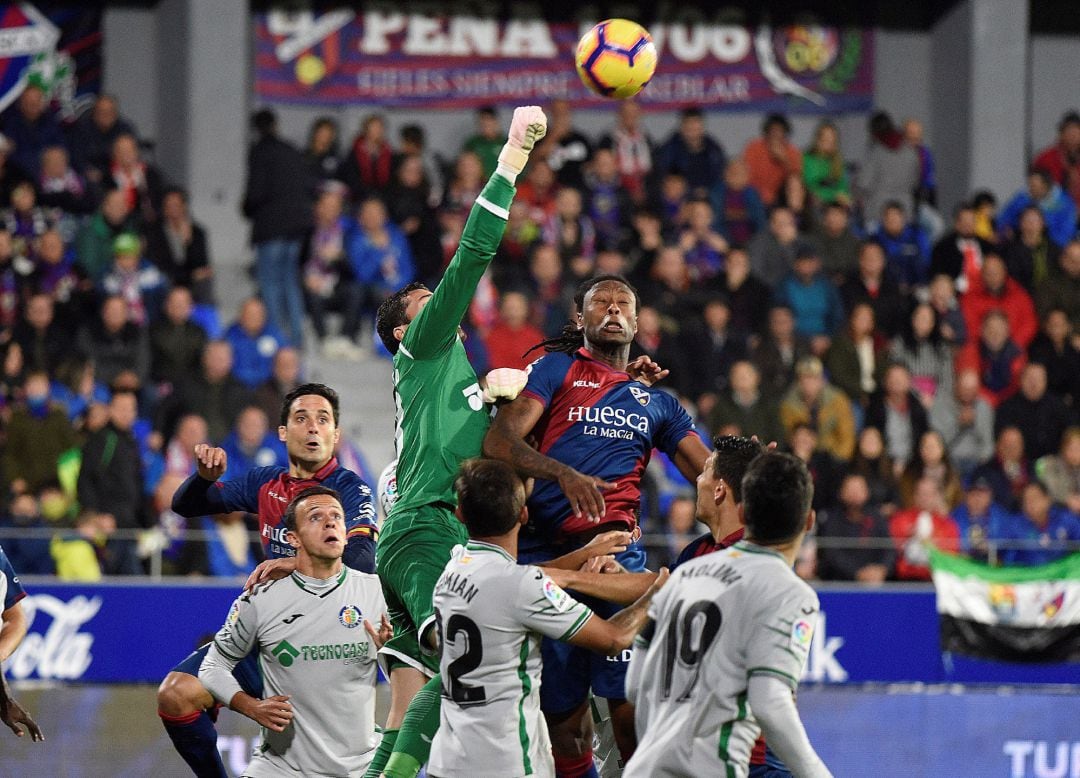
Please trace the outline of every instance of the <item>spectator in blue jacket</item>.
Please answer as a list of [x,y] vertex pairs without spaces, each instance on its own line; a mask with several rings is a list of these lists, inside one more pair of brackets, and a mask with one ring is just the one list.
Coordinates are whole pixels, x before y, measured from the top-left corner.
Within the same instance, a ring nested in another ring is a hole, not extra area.
[[821,355],[828,349],[832,337],[844,322],[845,316],[840,296],[836,288],[821,272],[821,261],[817,249],[809,244],[802,244],[797,249],[793,270],[781,281],[776,290],[774,304],[788,307],[794,312],[796,333],[810,339],[812,349],[816,355]]
[[1004,556],[1007,564],[1030,566],[1046,564],[1069,555],[1071,549],[1063,548],[1060,544],[1080,542],[1080,516],[1059,504],[1054,504],[1045,486],[1040,481],[1032,480],[1024,488],[1022,495],[1022,513],[1013,524],[1012,539],[1026,543],[1026,547],[1007,550]]
[[347,239],[347,254],[355,277],[365,288],[367,305],[375,308],[394,291],[411,282],[415,275],[415,266],[408,242],[403,232],[389,220],[386,208],[381,200],[373,197],[363,201],[360,206],[356,225],[352,228]]
[[262,300],[253,297],[244,302],[237,320],[226,330],[225,338],[233,347],[233,374],[247,389],[254,389],[269,379],[272,374],[273,359],[279,349],[289,344],[283,334],[269,321],[266,307]]
[[963,501],[950,514],[957,525],[960,535],[961,552],[969,557],[984,562],[988,560],[989,544],[1011,538],[1013,531],[1014,516],[994,500],[993,485],[986,476],[977,476],[970,479],[965,489]]
[[673,172],[685,178],[693,196],[706,196],[711,185],[722,177],[726,164],[726,158],[722,146],[707,134],[701,108],[692,107],[682,110],[679,129],[657,151],[654,169],[659,177]]
[[888,201],[883,208],[880,227],[873,237],[882,247],[885,253],[889,271],[900,284],[902,288],[925,285],[928,280],[931,245],[925,230],[916,223],[908,221],[903,205],[896,201]]
[[222,444],[227,456],[227,468],[223,477],[227,480],[238,479],[254,468],[273,466],[287,467],[288,461],[285,444],[280,440],[277,430],[271,431],[266,413],[262,408],[252,405],[245,408],[238,417],[232,431]]
[[64,146],[64,137],[55,113],[49,108],[44,92],[38,85],[30,84],[25,87],[14,108],[6,114],[0,127],[5,137],[12,142],[14,149],[10,157],[13,164],[28,178],[37,180],[40,170],[41,153],[49,146]]
[[1072,200],[1053,179],[1047,171],[1040,168],[1034,168],[1029,172],[1027,190],[1017,192],[1000,213],[997,221],[1006,238],[1018,233],[1020,217],[1024,209],[1032,204],[1038,206],[1044,215],[1047,232],[1052,241],[1059,246],[1064,246],[1077,235],[1077,206]]

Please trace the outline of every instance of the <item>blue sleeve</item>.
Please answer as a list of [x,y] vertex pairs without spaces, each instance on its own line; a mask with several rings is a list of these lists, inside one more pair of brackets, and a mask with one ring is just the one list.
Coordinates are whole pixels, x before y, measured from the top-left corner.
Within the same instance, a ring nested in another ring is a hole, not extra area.
[[1055,243],[1062,247],[1068,244],[1076,233],[1076,207],[1067,197],[1062,197],[1062,207],[1052,210],[1049,214],[1044,211],[1048,232]]
[[932,248],[926,231],[920,228],[917,231],[917,241],[920,253],[919,257],[918,276],[920,283],[927,283],[929,279],[929,271]]
[[403,233],[395,229],[393,233],[395,246],[397,250],[398,260],[397,277],[385,280],[390,288],[395,290],[412,282],[415,277],[415,265],[409,243]]
[[1028,203],[1028,198],[1022,193],[1017,193],[1006,205],[999,215],[997,224],[1009,227],[1014,230],[1018,228],[1018,222],[1020,213]]
[[374,282],[376,273],[372,271],[374,263],[370,261],[369,252],[363,231],[353,226],[346,232],[345,241],[347,255],[354,275],[359,282],[369,285]]
[[843,324],[845,317],[843,305],[837,288],[830,282],[827,288],[829,312],[828,333],[831,336],[836,334],[840,329]]
[[334,488],[338,491],[346,517],[347,543],[343,559],[346,565],[361,572],[375,573],[375,551],[378,533],[376,527],[376,515],[370,487],[358,476],[350,471],[342,470],[343,477],[335,480]]
[[747,204],[748,214],[753,226],[754,232],[756,233],[764,229],[767,223],[767,213],[763,202],[760,196],[754,188],[748,186],[747,193]]
[[223,495],[218,483],[201,478],[197,472],[187,478],[175,492],[172,499],[171,508],[175,513],[189,518],[227,512],[223,502]]
[[7,580],[7,587],[2,610],[6,610],[12,607],[27,595],[25,592],[16,573],[2,548],[0,548],[0,572]]
[[653,394],[654,399],[663,398],[664,402],[668,405],[665,417],[653,441],[654,446],[660,450],[670,458],[674,459],[680,442],[689,434],[696,434],[692,419],[676,398],[666,393],[661,395]]
[[252,469],[240,478],[217,482],[217,488],[220,493],[222,504],[226,511],[244,511],[257,514],[259,509],[258,502],[260,487],[280,475],[284,468],[271,466]]
[[528,379],[522,394],[530,396],[547,408],[553,396],[563,384],[573,359],[571,355],[559,352],[551,352],[533,362],[527,369]]

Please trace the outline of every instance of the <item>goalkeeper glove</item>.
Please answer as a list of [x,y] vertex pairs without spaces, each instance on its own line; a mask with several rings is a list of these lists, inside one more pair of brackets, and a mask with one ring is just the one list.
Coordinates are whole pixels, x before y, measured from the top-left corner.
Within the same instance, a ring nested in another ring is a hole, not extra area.
[[498,159],[498,169],[501,174],[513,173],[507,177],[512,181],[521,173],[535,144],[545,136],[547,128],[547,120],[541,108],[536,105],[515,108],[508,136],[508,141],[503,147]]

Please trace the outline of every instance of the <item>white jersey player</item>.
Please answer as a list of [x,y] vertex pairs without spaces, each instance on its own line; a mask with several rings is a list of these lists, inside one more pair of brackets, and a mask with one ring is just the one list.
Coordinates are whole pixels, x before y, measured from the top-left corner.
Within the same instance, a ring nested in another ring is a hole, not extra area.
[[810,744],[794,704],[794,693],[806,662],[819,607],[817,594],[793,572],[792,565],[803,536],[813,525],[812,482],[803,462],[787,454],[767,453],[753,461],[742,483],[742,513],[748,536],[734,546],[681,564],[649,610],[653,623],[647,627],[633,654],[627,682],[628,699],[635,704],[635,722],[640,744],[623,774],[628,778],[671,776],[747,776],[752,746],[763,729],[768,743],[796,777],[831,775]]
[[562,640],[609,655],[628,647],[644,622],[649,600],[667,578],[664,570],[644,597],[606,621],[572,598],[536,566],[516,564],[517,533],[527,519],[524,487],[510,466],[496,460],[470,460],[464,463],[455,485],[458,498],[457,514],[469,529],[470,542],[456,548],[435,588],[434,601],[441,651],[440,669],[443,686],[440,727],[434,739],[427,773],[434,778],[512,778],[516,776],[554,776],[554,764],[546,726],[539,705],[541,635]]
[[[286,578],[258,585],[235,600],[224,626],[218,631],[199,671],[199,679],[214,696],[263,725],[263,739],[244,775],[254,778],[269,776],[360,776],[370,761],[377,743],[374,718],[377,673],[376,654],[389,633],[379,578],[344,567],[341,556],[346,543],[344,513],[335,491],[317,485],[300,492],[285,511],[286,537],[298,550],[296,571]],[[232,674],[233,667],[257,646],[267,695],[261,701],[243,692]],[[381,621],[379,632],[372,625],[373,619]]]

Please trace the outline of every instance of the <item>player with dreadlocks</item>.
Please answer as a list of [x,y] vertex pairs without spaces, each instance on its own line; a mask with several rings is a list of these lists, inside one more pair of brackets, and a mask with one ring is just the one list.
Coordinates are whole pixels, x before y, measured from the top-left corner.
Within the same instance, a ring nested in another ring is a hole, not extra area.
[[[654,365],[645,365],[643,381],[630,375],[629,351],[636,332],[640,299],[635,289],[619,275],[600,275],[583,283],[575,296],[578,314],[559,336],[540,344],[547,353],[530,367],[528,384],[519,396],[499,411],[484,441],[484,454],[510,463],[520,474],[537,479],[528,504],[530,519],[520,537],[520,562],[541,564],[581,547],[600,532],[615,529],[637,532],[641,479],[654,447],[668,455],[687,479],[693,482],[703,470],[709,451],[693,429],[692,420],[674,397],[649,385],[667,374]],[[566,644],[545,640],[541,704],[548,722],[559,777],[594,776],[588,690],[609,701],[617,743],[624,759],[628,759],[635,744],[632,708],[625,703],[625,675],[630,652],[603,660]],[[630,573],[645,571],[644,551],[635,543],[615,558]],[[596,612],[609,617],[620,607],[608,601],[584,599]],[[642,592],[649,586],[652,575],[626,577],[640,582]],[[525,442],[529,435],[536,437],[537,449]]]

